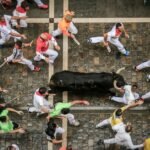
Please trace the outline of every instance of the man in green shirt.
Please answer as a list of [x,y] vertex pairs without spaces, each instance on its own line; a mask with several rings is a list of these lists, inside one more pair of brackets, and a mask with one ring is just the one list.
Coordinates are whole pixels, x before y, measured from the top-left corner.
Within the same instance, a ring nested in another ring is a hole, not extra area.
[[20,115],[24,114],[23,113],[22,111],[16,111],[15,109],[3,107],[0,107],[0,134],[3,133],[15,133],[20,132],[18,133],[23,133],[25,132],[24,129],[18,127],[20,126],[16,123],[11,121],[8,115],[9,111],[15,112],[16,113]]
[[61,116],[66,117],[71,125],[78,126],[79,124],[79,122],[75,120],[74,115],[70,113],[70,107],[72,107],[74,105],[80,104],[89,105],[89,102],[85,100],[74,100],[74,101],[66,103],[61,102],[57,103],[56,104],[54,108],[55,109],[52,109],[47,117],[48,120],[53,117],[59,117]]

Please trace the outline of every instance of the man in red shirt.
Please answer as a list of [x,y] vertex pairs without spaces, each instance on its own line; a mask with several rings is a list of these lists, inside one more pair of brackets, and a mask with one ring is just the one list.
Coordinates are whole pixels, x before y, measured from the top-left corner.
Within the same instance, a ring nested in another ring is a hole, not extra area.
[[46,32],[42,33],[37,39],[36,44],[36,56],[34,58],[35,61],[40,61],[42,59],[46,61],[48,63],[53,64],[55,59],[57,58],[58,54],[58,52],[54,50],[49,48],[49,43],[52,43],[54,46],[56,50],[60,50],[60,48],[55,39],[52,35]]

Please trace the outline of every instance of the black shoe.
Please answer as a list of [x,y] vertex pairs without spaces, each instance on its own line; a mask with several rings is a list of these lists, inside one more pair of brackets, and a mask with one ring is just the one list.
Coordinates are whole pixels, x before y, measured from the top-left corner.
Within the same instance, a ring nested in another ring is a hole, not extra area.
[[100,139],[97,143],[97,145],[103,145],[104,143],[102,139]]
[[117,60],[121,58],[121,53],[119,52],[117,52],[115,57]]

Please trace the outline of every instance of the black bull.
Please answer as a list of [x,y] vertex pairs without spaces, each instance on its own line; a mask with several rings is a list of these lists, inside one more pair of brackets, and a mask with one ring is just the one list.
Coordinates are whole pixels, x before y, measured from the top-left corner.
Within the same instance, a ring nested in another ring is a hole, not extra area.
[[98,73],[83,73],[67,71],[63,71],[53,74],[50,80],[49,87],[50,87],[52,92],[61,92],[66,91],[79,92],[83,92],[87,91],[92,92],[99,92],[102,94],[108,94],[113,87],[114,87],[113,84],[114,80],[117,80],[117,86],[120,86],[118,87],[125,85],[125,82],[123,77],[119,74],[112,72],[114,73],[108,73],[104,72]]

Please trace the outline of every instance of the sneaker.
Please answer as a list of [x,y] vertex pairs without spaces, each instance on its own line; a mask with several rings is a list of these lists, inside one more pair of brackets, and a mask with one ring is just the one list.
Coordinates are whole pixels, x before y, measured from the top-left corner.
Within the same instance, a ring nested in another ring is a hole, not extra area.
[[38,7],[42,9],[47,9],[48,7],[48,5],[43,4],[38,6]]
[[26,110],[30,113],[36,112],[36,108],[34,107],[30,107]]
[[34,71],[33,69],[34,72],[39,72],[40,70],[40,68],[38,67],[34,67]]
[[150,82],[150,75],[147,75],[146,77],[146,81],[149,82]]
[[117,52],[115,57],[117,60],[121,58],[121,53],[119,52]]
[[112,96],[109,96],[108,99],[111,100]]
[[129,56],[130,52],[126,50],[125,56]]
[[87,39],[87,43],[91,43],[90,39]]
[[81,125],[80,124],[79,121],[75,121],[72,125],[77,126]]
[[137,66],[133,66],[133,70],[138,71],[139,71],[137,68]]
[[98,127],[100,126],[96,125],[96,129],[100,128]]

